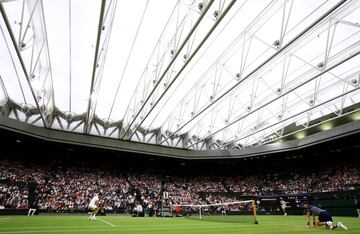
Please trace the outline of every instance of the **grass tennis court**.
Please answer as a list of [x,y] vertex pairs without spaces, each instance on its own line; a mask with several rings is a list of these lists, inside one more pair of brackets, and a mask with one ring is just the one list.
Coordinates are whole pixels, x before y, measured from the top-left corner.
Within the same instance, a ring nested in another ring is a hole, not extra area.
[[245,223],[242,217],[240,217],[240,223],[235,222],[237,217],[230,217],[226,220],[214,219],[216,220],[200,220],[184,218],[133,218],[129,216],[101,216],[95,221],[88,221],[86,216],[34,216],[30,217],[24,216],[0,216],[0,234],[5,233],[42,233],[110,233],[122,234],[135,233],[163,233],[180,234],[195,233],[248,234],[261,234],[274,233],[279,234],[284,233],[290,233],[294,234],[301,233],[315,233],[319,234],[332,232],[341,233],[356,234],[360,233],[360,219],[347,217],[335,217],[334,222],[341,221],[349,227],[348,231],[338,229],[334,231],[323,230],[325,228],[308,228],[305,221],[305,217],[299,216],[258,216],[259,224]]

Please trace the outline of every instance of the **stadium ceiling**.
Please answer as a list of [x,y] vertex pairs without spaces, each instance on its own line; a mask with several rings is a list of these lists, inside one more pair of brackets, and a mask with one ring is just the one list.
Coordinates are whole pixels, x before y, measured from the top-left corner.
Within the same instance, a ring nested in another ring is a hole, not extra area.
[[36,126],[103,137],[196,150],[242,149],[278,141],[295,132],[283,132],[287,126],[294,125],[304,129],[311,127],[312,121],[333,113],[333,119],[356,113],[359,109],[343,112],[346,108],[360,103],[360,1],[318,0],[168,0],[164,1],[146,0],[119,1],[114,0],[0,0],[1,17],[0,22],[0,97],[1,115]]

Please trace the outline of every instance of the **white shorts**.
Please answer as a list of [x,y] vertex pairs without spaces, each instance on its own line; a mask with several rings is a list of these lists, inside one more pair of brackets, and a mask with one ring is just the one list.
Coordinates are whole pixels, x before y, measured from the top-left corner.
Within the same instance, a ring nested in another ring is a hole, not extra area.
[[288,207],[286,206],[281,206],[282,209],[286,209]]
[[89,208],[91,210],[93,210],[97,208],[97,206],[95,205],[89,205],[88,209]]

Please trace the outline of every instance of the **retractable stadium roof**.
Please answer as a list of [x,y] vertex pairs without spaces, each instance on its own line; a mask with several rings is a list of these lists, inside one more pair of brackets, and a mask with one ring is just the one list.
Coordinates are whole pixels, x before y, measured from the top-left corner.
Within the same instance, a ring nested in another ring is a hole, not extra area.
[[[311,127],[314,120],[331,115],[333,119],[357,113],[360,100],[360,1],[318,0],[172,0],[136,0],[128,1],[106,0],[0,0],[1,17],[0,22],[0,97],[1,115],[40,127],[122,140],[126,140],[195,150],[242,149],[279,141],[304,129]],[[350,106],[356,106],[349,111],[343,111]]]

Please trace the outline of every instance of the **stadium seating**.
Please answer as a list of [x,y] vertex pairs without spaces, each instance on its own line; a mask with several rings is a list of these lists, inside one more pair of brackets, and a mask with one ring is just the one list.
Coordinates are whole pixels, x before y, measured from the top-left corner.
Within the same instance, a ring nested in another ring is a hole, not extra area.
[[153,209],[158,210],[162,191],[168,191],[173,204],[205,204],[231,201],[233,192],[243,195],[274,195],[351,190],[360,183],[360,169],[356,165],[340,164],[332,168],[323,167],[315,176],[315,171],[306,171],[294,168],[288,168],[280,172],[276,169],[271,169],[259,175],[227,176],[210,176],[188,175],[165,176],[153,171],[142,170],[122,171],[115,167],[94,167],[86,164],[81,167],[64,165],[60,163],[49,164],[33,164],[20,161],[15,161],[0,160],[0,189],[0,206],[7,208],[27,208],[27,191],[25,187],[15,185],[16,183],[33,181],[37,183],[36,196],[36,201],[38,208],[50,212],[70,212],[74,210],[86,210],[89,202],[94,193],[100,191],[104,193],[102,205],[103,209],[109,211],[130,212],[136,202],[141,202],[145,209]]

